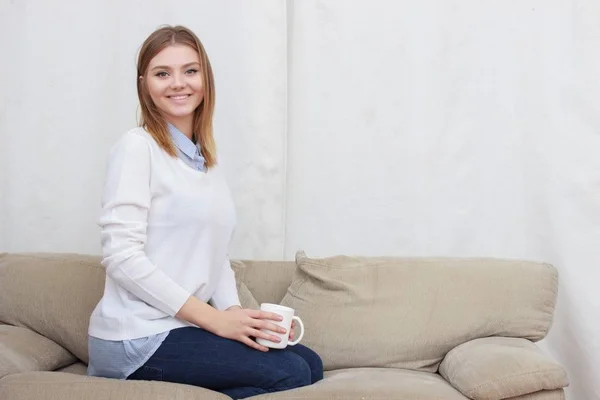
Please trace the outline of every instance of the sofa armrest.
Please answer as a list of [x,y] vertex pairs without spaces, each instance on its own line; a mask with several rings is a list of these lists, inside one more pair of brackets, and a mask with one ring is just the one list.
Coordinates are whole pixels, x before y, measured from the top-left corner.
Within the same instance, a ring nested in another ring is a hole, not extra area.
[[76,358],[64,348],[47,338],[37,333],[26,328],[7,325],[0,325],[0,378],[10,374],[32,371],[51,371],[71,364],[76,361]]
[[448,352],[440,365],[439,372],[449,383],[466,396],[474,400],[497,400],[520,396],[544,390],[562,389],[570,384],[565,370],[559,365],[547,357],[535,344],[528,340],[519,338],[497,337],[487,337],[473,340],[460,345]]

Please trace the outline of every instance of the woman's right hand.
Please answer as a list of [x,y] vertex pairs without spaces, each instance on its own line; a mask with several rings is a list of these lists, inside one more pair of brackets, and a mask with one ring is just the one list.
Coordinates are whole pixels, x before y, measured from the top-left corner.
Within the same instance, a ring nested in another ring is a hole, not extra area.
[[283,334],[287,333],[285,329],[268,321],[281,321],[282,317],[274,313],[257,310],[247,309],[243,309],[235,307],[224,311],[220,311],[216,318],[213,319],[208,330],[217,335],[226,338],[239,341],[257,350],[265,352],[269,349],[257,343],[250,337],[261,338],[275,342],[280,342],[280,338],[276,336],[260,331],[264,329]]

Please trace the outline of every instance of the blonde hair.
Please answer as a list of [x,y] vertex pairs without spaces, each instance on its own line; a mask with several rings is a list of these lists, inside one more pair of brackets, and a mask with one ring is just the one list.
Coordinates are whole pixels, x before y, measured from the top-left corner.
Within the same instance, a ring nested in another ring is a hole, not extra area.
[[146,80],[139,77],[144,77],[151,61],[158,53],[168,46],[178,44],[189,46],[198,53],[200,61],[200,67],[204,91],[203,100],[194,112],[192,131],[196,136],[196,140],[200,144],[202,156],[205,160],[207,168],[213,167],[216,163],[216,146],[213,135],[213,118],[215,102],[215,91],[214,78],[211,65],[205,50],[198,37],[188,28],[181,26],[163,26],[152,33],[144,42],[139,52],[137,67],[137,89],[141,110],[139,125],[147,130],[161,147],[173,157],[177,156],[176,148],[170,135],[166,121],[152,100],[146,86]]

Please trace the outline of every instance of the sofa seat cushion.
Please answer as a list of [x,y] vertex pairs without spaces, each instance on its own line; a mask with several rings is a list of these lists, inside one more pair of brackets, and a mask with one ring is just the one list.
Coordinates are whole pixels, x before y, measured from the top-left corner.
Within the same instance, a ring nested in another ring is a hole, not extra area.
[[32,371],[51,371],[65,366],[71,364],[75,361],[75,357],[65,349],[53,341],[26,328],[8,325],[0,325],[0,378],[10,374]]
[[497,337],[476,339],[458,346],[447,354],[440,366],[440,374],[465,395],[475,400],[500,400],[537,392],[544,390],[549,391],[569,386],[569,380],[565,370],[559,365],[548,357],[533,343],[525,339]]
[[62,372],[79,375],[87,375],[87,365],[83,363],[79,362],[70,365],[56,370],[56,372]]
[[202,388],[186,385],[165,382],[129,381],[92,377],[60,372],[30,372],[6,376],[0,380],[0,400],[21,400],[25,399],[48,400],[79,400],[83,399],[90,400],[143,400],[166,399],[189,400],[232,400],[228,396]]
[[326,372],[323,380],[313,385],[288,391],[250,397],[254,400],[379,400],[383,399],[414,400],[469,400],[450,385],[439,375],[426,372],[395,369],[377,368],[354,368]]
[[316,351],[323,360],[325,370],[359,367],[387,367],[435,372],[446,353],[460,344],[479,337],[508,336],[539,340],[545,336],[551,325],[557,292],[557,273],[555,268],[546,264],[523,261],[491,259],[414,258],[386,257],[359,257],[339,256],[317,259],[309,258],[300,250],[296,256],[297,267],[295,276],[281,304],[295,309],[304,322],[306,330],[302,343]]
[[512,397],[505,400],[565,400],[565,393],[563,389],[558,389],[554,390],[545,390],[525,395],[522,396]]

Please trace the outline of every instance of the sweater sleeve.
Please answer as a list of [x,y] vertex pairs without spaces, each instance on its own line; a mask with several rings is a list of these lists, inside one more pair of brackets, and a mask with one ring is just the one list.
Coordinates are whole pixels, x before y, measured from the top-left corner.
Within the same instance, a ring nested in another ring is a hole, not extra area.
[[227,257],[223,266],[219,282],[210,302],[217,310],[225,310],[233,305],[241,306],[237,289],[235,275],[231,267],[229,259]]
[[102,211],[99,222],[103,255],[102,265],[106,268],[107,275],[138,298],[171,316],[177,313],[191,294],[156,267],[147,257],[144,250],[147,236],[146,232],[148,213],[151,201],[150,181],[151,177],[151,151],[147,140],[135,134],[127,133],[113,148],[109,156],[106,180],[102,202]]

